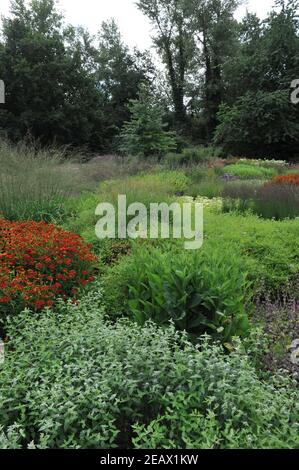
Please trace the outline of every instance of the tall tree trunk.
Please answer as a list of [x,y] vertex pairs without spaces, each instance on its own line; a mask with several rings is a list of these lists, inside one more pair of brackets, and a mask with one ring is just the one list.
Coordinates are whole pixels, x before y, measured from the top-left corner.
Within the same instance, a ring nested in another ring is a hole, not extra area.
[[167,60],[167,64],[171,87],[176,120],[180,123],[184,123],[186,119],[186,110],[184,104],[184,79],[185,71],[181,70],[179,78],[174,66],[172,54],[170,44],[165,44],[165,49]]

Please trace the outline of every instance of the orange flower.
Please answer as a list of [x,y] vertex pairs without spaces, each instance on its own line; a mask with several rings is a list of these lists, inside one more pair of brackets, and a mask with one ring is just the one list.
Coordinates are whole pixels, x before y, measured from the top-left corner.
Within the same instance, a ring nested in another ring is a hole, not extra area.
[[271,181],[272,184],[286,184],[295,185],[299,186],[299,174],[291,173],[291,174],[280,176],[274,177]]
[[80,236],[67,232],[50,224],[42,222],[11,222],[0,218],[0,305],[0,313],[10,301],[14,301],[15,310],[21,310],[26,306],[40,311],[46,306],[52,307],[55,299],[58,295],[66,299],[74,298],[80,285],[85,285],[93,279],[92,273],[96,259],[91,251],[90,246],[84,243]]

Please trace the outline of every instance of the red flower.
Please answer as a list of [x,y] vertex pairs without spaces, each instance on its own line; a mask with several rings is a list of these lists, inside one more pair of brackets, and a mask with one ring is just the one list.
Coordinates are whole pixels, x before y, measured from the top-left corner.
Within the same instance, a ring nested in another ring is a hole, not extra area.
[[65,231],[52,225],[41,222],[12,222],[0,218],[0,312],[13,300],[15,310],[22,310],[25,306],[41,311],[45,306],[52,307],[56,296],[61,296],[66,299],[73,298],[77,293],[79,286],[84,285],[93,280],[92,272],[96,259],[90,250],[90,246],[85,244],[80,236]]
[[39,308],[39,310],[44,308],[46,304],[46,302],[42,300],[38,300],[34,302],[34,306],[35,305],[38,310]]
[[271,180],[270,184],[287,184],[299,186],[299,174],[292,174],[291,172],[291,174],[280,176],[275,177]]

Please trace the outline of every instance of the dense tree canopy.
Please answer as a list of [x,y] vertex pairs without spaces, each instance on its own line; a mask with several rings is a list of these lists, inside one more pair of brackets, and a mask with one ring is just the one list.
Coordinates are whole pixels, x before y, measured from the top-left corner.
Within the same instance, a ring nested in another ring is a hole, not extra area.
[[79,38],[74,38],[75,30],[64,28],[61,16],[55,11],[54,0],[32,1],[29,8],[25,7],[24,0],[15,0],[12,4],[12,16],[3,20],[3,39],[0,58],[0,74],[7,85],[7,91],[5,111],[2,115],[1,125],[12,138],[20,138],[29,132],[33,137],[39,138],[43,141],[71,142],[75,144],[83,143],[94,140],[100,144],[101,118],[100,94],[96,90],[93,80],[85,68],[84,59],[78,46]]
[[299,135],[298,124],[299,106],[291,103],[291,83],[299,77],[299,21],[297,0],[277,0],[274,8],[264,22],[249,12],[240,23],[235,18],[236,10],[242,0],[139,0],[136,5],[150,20],[154,27],[154,44],[165,70],[156,70],[150,53],[131,50],[124,43],[114,20],[103,23],[97,36],[93,37],[83,29],[66,25],[53,0],[11,0],[11,15],[3,20],[0,41],[0,78],[6,83],[6,104],[0,106],[0,132],[15,140],[30,135],[44,143],[55,142],[64,144],[85,145],[98,151],[116,149],[123,126],[128,126],[132,110],[132,100],[138,99],[139,88],[143,85],[154,87],[157,94],[164,97],[165,119],[173,129],[195,142],[209,143],[213,140],[224,147],[228,153],[262,154],[292,157],[298,152]]
[[226,62],[224,75],[226,87],[225,98],[219,114],[220,123],[216,131],[215,140],[219,143],[224,144],[230,151],[241,152],[254,155],[266,153],[274,155],[284,154],[285,157],[298,154],[299,134],[299,107],[292,104],[290,98],[292,81],[299,76],[299,30],[298,3],[291,0],[287,3],[278,0],[275,9],[262,24],[255,15],[247,15],[240,27],[240,40],[237,54]]
[[45,142],[69,143],[76,145],[88,145],[93,148],[102,149],[107,148],[129,114],[126,106],[129,100],[137,96],[138,86],[153,69],[148,58],[137,51],[132,56],[122,43],[116,24],[103,24],[99,37],[99,46],[86,31],[64,25],[63,18],[56,9],[54,0],[32,0],[27,7],[24,0],[14,0],[11,4],[11,17],[3,19],[2,37],[0,48],[0,76],[7,85],[6,107],[1,110],[0,128],[13,139],[18,139],[28,134]]

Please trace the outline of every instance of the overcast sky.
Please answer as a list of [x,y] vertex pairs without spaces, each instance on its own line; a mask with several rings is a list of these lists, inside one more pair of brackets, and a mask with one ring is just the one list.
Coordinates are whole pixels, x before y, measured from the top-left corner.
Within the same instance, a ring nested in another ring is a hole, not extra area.
[[[141,49],[149,48],[151,44],[151,27],[148,21],[135,6],[136,0],[59,0],[58,3],[61,9],[65,12],[66,20],[73,25],[81,25],[88,28],[91,32],[96,33],[100,28],[101,22],[110,18],[115,18],[123,35],[124,40],[130,47],[137,46]],[[242,18],[247,9],[252,12],[256,12],[263,19],[266,15],[271,10],[275,0],[248,0],[247,5],[240,8],[237,14],[237,18]],[[9,11],[10,0],[0,0],[0,15],[7,15]]]

